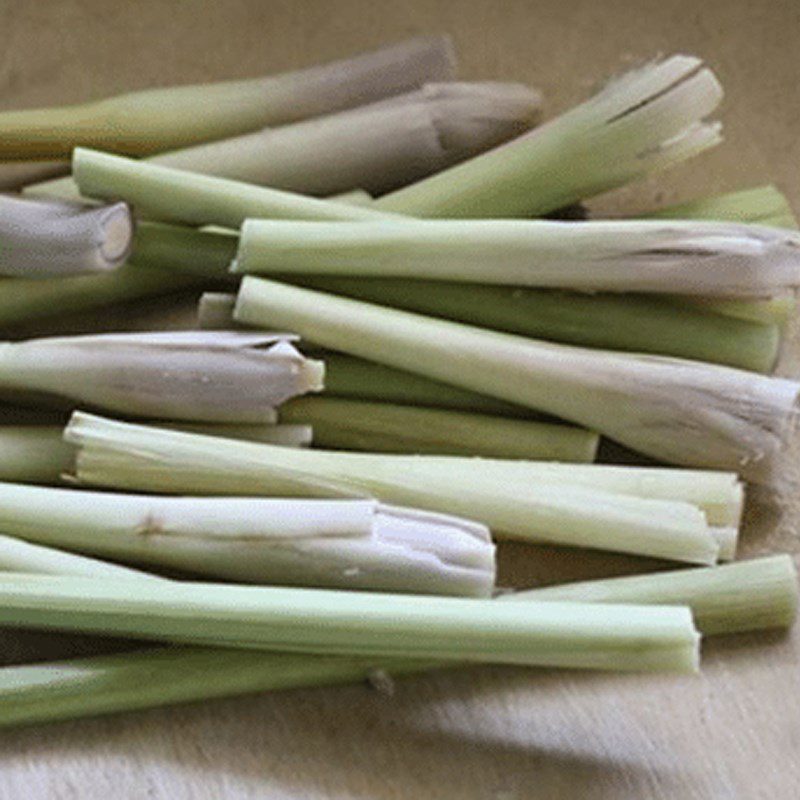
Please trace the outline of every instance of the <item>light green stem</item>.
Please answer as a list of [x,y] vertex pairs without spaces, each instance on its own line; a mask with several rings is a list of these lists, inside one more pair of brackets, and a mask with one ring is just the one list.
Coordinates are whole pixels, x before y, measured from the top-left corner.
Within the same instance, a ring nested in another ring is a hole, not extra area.
[[511,419],[446,410],[368,402],[329,397],[295,399],[280,407],[279,416],[282,422],[307,424],[313,427],[315,445],[331,449],[358,450],[396,453],[449,454],[503,458],[550,459],[566,462],[592,462],[595,456],[599,437],[589,431],[560,424]]
[[[389,673],[394,676],[433,667],[403,662],[370,662],[362,660],[197,647],[159,647],[143,651],[0,669],[0,726],[7,726],[86,716],[264,691],[364,681],[373,673]],[[689,604],[703,634],[786,627],[793,622],[797,603],[797,575],[791,557],[780,555],[712,569],[695,569],[565,585],[504,595],[503,601],[518,601],[560,593],[582,601],[671,603]]]
[[[291,329],[312,342],[345,352],[540,410],[597,431],[635,450],[671,463],[742,472],[750,480],[767,483],[776,480],[778,463],[790,435],[800,384],[711,364],[553,344],[400,311],[248,276],[242,283],[233,318],[253,326]],[[740,400],[749,397],[745,407]]]

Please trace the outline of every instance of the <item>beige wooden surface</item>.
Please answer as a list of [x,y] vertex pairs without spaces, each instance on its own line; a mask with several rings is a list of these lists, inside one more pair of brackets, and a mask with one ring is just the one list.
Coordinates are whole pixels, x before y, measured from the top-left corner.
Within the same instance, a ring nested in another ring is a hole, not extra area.
[[[398,798],[568,798],[791,799],[800,795],[800,634],[738,637],[706,643],[701,677],[615,676],[485,668],[404,680],[391,698],[361,686],[258,696],[0,733],[0,800],[55,798],[335,798],[388,800]],[[417,0],[174,1],[0,0],[0,107],[78,100],[136,87],[254,75],[336,57],[418,33],[445,30],[454,33],[465,78],[524,80],[542,89],[553,112],[584,96],[601,77],[656,54],[683,51],[704,55],[726,86],[726,145],[690,165],[594,204],[603,209],[632,211],[702,193],[776,181],[800,210],[800,11],[797,0],[659,0],[544,0],[540,2]],[[569,577],[613,574],[651,566],[628,559],[516,546],[502,551],[503,582],[522,586]],[[797,552],[798,507],[764,498],[751,504],[742,552],[746,555],[783,549]],[[0,654],[5,662],[90,651],[98,645],[85,639],[3,632]],[[174,303],[151,302],[137,315],[110,312],[56,326],[71,331],[103,322],[112,329],[164,318],[189,319]]]

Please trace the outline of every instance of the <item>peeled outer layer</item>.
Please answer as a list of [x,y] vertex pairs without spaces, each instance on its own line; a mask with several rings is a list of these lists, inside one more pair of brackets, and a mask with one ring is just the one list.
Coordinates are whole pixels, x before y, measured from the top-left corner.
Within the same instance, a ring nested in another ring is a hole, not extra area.
[[279,417],[284,422],[304,423],[313,427],[316,446],[332,449],[357,450],[398,453],[448,454],[507,458],[548,459],[569,462],[590,462],[595,458],[599,437],[592,432],[566,425],[462,413],[448,410],[376,403],[325,397],[294,399],[280,408]]
[[456,660],[576,668],[695,672],[698,667],[698,636],[688,607],[657,607],[548,602],[517,604],[485,600],[371,593],[150,581],[128,582],[80,577],[0,574],[0,622],[17,627],[42,627],[189,642],[201,641],[309,653]]
[[[227,440],[116,422],[78,413],[73,415],[65,434],[68,441],[79,446],[74,473],[80,483],[156,492],[283,496],[348,496],[369,494],[387,502],[471,518],[490,527],[499,537],[619,551],[702,564],[715,563],[720,549],[704,515],[695,505],[679,501],[665,501],[612,492],[563,481],[531,479],[521,489],[483,470],[484,462],[471,458],[380,455],[313,450],[303,451]],[[433,481],[427,464],[439,465],[444,460],[454,463],[452,473],[438,471]],[[503,464],[523,465],[537,462],[499,461]]]
[[[317,196],[333,195],[359,186],[375,194],[385,193],[483,151],[529,129],[537,119],[541,101],[540,94],[519,84],[493,83],[430,83],[415,91],[345,111],[160,154],[150,157],[151,163]],[[25,193],[39,196],[80,197],[74,181],[70,177],[30,186]]]
[[451,79],[454,69],[453,45],[448,37],[432,36],[412,39],[368,53],[301,70],[260,78],[144,90],[81,105],[6,112],[0,114],[0,159],[68,158],[72,149],[80,145],[105,148],[134,155],[145,155],[201,142],[233,136],[268,125],[282,124],[358,105],[420,87],[426,82]]
[[298,194],[125,158],[79,147],[73,151],[73,176],[82,195],[96,199],[121,198],[137,209],[137,214],[147,218],[196,225],[214,225],[236,229],[249,217],[268,217],[298,219],[352,220],[379,219],[386,215],[374,209],[350,204],[313,198]]
[[133,239],[134,225],[130,208],[124,203],[117,203],[107,206],[87,208],[79,205],[54,201],[31,200],[0,194],[0,276],[28,278],[32,279],[110,271],[120,267],[130,254]]
[[264,336],[242,332],[189,332],[117,334],[40,339],[0,345],[0,392],[45,393],[73,403],[85,403],[132,416],[206,422],[274,422],[274,407],[295,395],[322,389],[323,364],[308,360],[289,343],[293,337],[281,334]]
[[712,72],[696,57],[676,55],[620,75],[594,97],[527,134],[482,155],[378,199],[375,206],[386,211],[423,217],[524,217],[544,214],[676,164],[720,142],[719,126],[702,121],[720,104],[722,89]]
[[408,508],[385,507],[372,500],[337,500],[215,497],[171,497],[88,492],[0,483],[0,530],[29,541],[129,563],[151,565],[240,582],[487,597],[494,587],[494,548],[487,528],[469,520]]
[[237,321],[260,327],[285,327],[318,344],[533,408],[594,430],[644,454],[672,463],[738,472],[751,481],[765,483],[777,481],[777,466],[794,426],[800,383],[693,361],[593,350],[532,340],[249,277],[242,282],[234,315]]
[[401,218],[355,223],[248,219],[243,225],[234,271],[252,273],[319,274],[454,281],[590,291],[667,293],[727,297],[766,298],[800,287],[800,234],[765,226],[743,225],[729,222],[636,220],[572,222],[536,220],[405,220]]

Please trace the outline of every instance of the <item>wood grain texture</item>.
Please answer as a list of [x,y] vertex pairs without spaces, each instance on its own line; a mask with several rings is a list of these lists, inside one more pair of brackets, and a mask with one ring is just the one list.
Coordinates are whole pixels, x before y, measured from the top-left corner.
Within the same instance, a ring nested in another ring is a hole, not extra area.
[[[485,668],[403,680],[390,697],[360,686],[265,695],[0,733],[0,800],[95,798],[284,798],[518,800],[533,798],[730,800],[788,800],[800,796],[800,632],[719,639],[704,645],[704,672],[698,677],[612,676]],[[597,209],[631,212],[705,193],[776,181],[800,211],[800,6],[793,0],[754,3],[737,0],[572,0],[392,0],[185,0],[181,2],[105,0],[0,0],[0,107],[8,108],[82,100],[132,88],[256,75],[341,56],[421,32],[448,30],[454,33],[465,78],[523,80],[543,89],[550,114],[583,97],[602,77],[659,53],[682,51],[700,54],[717,70],[728,92],[725,104],[726,143],[709,155],[658,179],[643,182],[592,203]],[[638,560],[509,544],[502,554],[504,584],[528,586],[570,578],[617,574],[654,566]],[[800,553],[797,535],[800,505],[794,498],[759,498],[749,508],[742,555],[784,550]],[[38,326],[41,331],[136,327],[162,320],[185,325],[192,319],[188,304],[161,300],[124,312],[106,310],[90,317]],[[3,632],[1,659],[7,663],[113,648],[117,643],[57,635]],[[796,375],[800,349],[795,341],[784,358],[782,372]],[[797,470],[800,447],[788,459]]]

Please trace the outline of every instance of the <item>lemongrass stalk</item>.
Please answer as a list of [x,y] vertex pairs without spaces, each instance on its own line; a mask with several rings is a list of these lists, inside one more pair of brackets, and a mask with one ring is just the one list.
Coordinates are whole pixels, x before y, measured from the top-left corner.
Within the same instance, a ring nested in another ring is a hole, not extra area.
[[718,547],[718,560],[721,562],[729,562],[735,560],[738,545],[739,531],[738,527],[719,527],[711,526],[710,531],[716,542]]
[[5,328],[34,320],[71,313],[77,313],[104,306],[173,293],[191,288],[208,287],[209,281],[200,276],[174,270],[129,263],[112,272],[71,277],[30,280],[26,278],[10,278],[0,279],[0,326]]
[[538,220],[386,220],[356,223],[250,219],[244,223],[233,271],[255,274],[314,274],[457,281],[591,291],[670,293],[728,297],[770,297],[800,286],[800,234],[767,227],[712,222],[679,220],[667,222],[644,220],[565,222]]
[[687,605],[691,607],[698,627],[704,634],[718,634],[787,627],[793,623],[797,613],[798,597],[797,572],[793,559],[787,555],[777,555],[711,568],[673,571],[552,586],[507,596],[516,600],[593,602],[610,603],[647,603]]
[[72,403],[85,403],[132,416],[206,422],[257,423],[275,421],[275,406],[298,394],[322,389],[323,363],[306,359],[291,345],[292,337],[284,334],[259,335],[242,332],[187,332],[119,334],[37,339],[0,345],[0,391],[26,395],[44,393]]
[[250,325],[286,326],[312,342],[524,405],[541,410],[596,431],[635,450],[671,463],[741,472],[750,481],[768,483],[777,480],[777,466],[793,428],[800,383],[700,362],[615,352],[605,352],[527,339],[359,302],[247,276],[241,285],[234,318]]
[[489,600],[302,589],[147,581],[133,582],[68,576],[0,574],[0,622],[17,627],[44,627],[189,642],[213,640],[220,645],[244,644],[258,648],[335,655],[453,660],[576,668],[692,672],[697,671],[699,638],[688,607],[587,604],[553,602],[499,603]]
[[366,190],[358,188],[345,192],[339,193],[327,198],[329,200],[357,205],[368,205],[373,202],[373,197]]
[[0,190],[5,191],[16,190],[27,185],[53,178],[57,176],[68,175],[70,170],[70,165],[68,161],[7,161],[0,163]]
[[21,540],[12,536],[0,535],[0,573],[5,572],[64,575],[91,577],[155,579],[155,577],[141,571],[100,560],[62,551]]
[[[366,278],[293,276],[288,281],[308,288],[340,294],[361,300],[529,337],[589,347],[673,356],[716,363],[759,372],[771,372],[777,360],[781,338],[778,326],[735,319],[698,308],[682,308],[666,298],[637,295],[591,294],[544,289],[437,282],[396,278]],[[203,313],[207,315],[216,310],[215,326],[222,327],[223,302],[213,299]]]
[[82,195],[98,199],[123,199],[137,209],[137,214],[148,218],[199,225],[212,224],[237,229],[247,217],[270,217],[296,219],[349,220],[381,219],[388,215],[366,207],[315,198],[289,192],[130,159],[79,147],[73,151],[73,176]]
[[[759,187],[707,197],[664,208],[646,215],[651,218],[705,219],[752,223],[790,229],[798,229],[798,224],[787,198],[773,185]],[[744,320],[784,325],[794,316],[796,309],[796,300],[793,294],[766,300],[731,300],[715,298],[683,297],[678,298],[681,303],[689,303],[702,309]]]
[[[491,83],[427,84],[414,92],[338,113],[152,156],[151,163],[317,196],[338,193],[360,186],[376,194],[385,193],[486,150],[529,129],[536,122],[541,102],[539,93],[519,84]],[[68,177],[28,187],[27,194],[79,198],[75,181]]]
[[[397,675],[426,668],[402,661],[371,663],[354,659],[269,653],[241,650],[191,647],[155,647],[144,651],[0,668],[0,725],[7,726],[108,713],[263,691],[363,681],[376,671]],[[585,602],[624,602],[690,605],[698,629],[705,635],[787,627],[795,620],[797,603],[797,574],[791,558],[782,554],[711,569],[695,569],[572,584],[500,595],[502,601],[546,600],[550,594]]]
[[0,276],[33,278],[60,277],[85,273],[106,272],[121,267],[130,253],[133,237],[133,221],[130,209],[124,202],[97,208],[89,208],[67,203],[26,199],[0,194]]
[[452,44],[447,36],[417,37],[396,45],[316,67],[259,78],[144,90],[79,105],[6,112],[0,114],[0,158],[28,159],[67,158],[74,146],[87,145],[137,155],[145,155],[196,143],[233,136],[268,125],[277,125],[336,111],[414,89],[429,81],[448,80],[453,72]]
[[720,142],[719,126],[701,121],[721,102],[722,90],[713,73],[696,57],[676,55],[621,75],[592,98],[529,133],[494,150],[378,199],[374,205],[383,210],[423,217],[517,217],[543,214],[611,189],[682,161]]
[[74,454],[72,448],[63,441],[63,428],[55,425],[29,425],[0,425],[0,480],[50,484],[58,483],[62,475],[70,469],[73,462]]
[[680,302],[697,307],[697,309],[742,320],[770,325],[784,326],[793,319],[797,311],[797,301],[794,293],[763,300],[732,300],[716,298],[706,298],[700,297],[694,298],[686,297]]
[[294,399],[279,409],[279,419],[286,423],[305,423],[313,428],[315,444],[322,448],[401,453],[468,455],[502,458],[551,459],[567,462],[592,462],[600,439],[596,434],[579,428],[559,424],[497,417],[439,409],[377,403],[328,397]]
[[668,219],[698,219],[721,220],[743,223],[751,223],[788,229],[798,229],[798,223],[790,204],[784,194],[773,184],[725,193],[696,199],[648,212],[645,216],[649,218]]
[[[492,462],[473,458],[360,454],[318,450],[304,451],[133,425],[75,413],[66,429],[66,440],[78,446],[74,479],[83,484],[157,492],[284,496],[337,496],[367,493],[385,502],[467,517],[489,526],[497,537],[618,551],[702,564],[715,563],[719,548],[699,507],[681,501],[646,499],[630,494],[611,492],[565,481],[528,480],[523,487],[496,479],[491,464],[524,466],[533,463],[524,461]],[[450,473],[439,469],[444,462],[453,467]],[[438,472],[433,482],[429,471]]]
[[488,596],[494,587],[494,550],[487,528],[463,519],[411,509],[383,506],[372,500],[313,500],[215,497],[172,497],[89,492],[0,483],[0,530],[32,542],[129,563],[171,568],[230,581],[449,595]]
[[[528,288],[394,278],[372,278],[310,275],[293,273],[282,277],[307,287],[511,333],[584,346],[653,353],[707,361],[767,373],[775,366],[780,344],[780,332],[776,324],[758,324],[696,309],[677,307],[671,298],[636,295],[592,294]],[[146,263],[169,263],[182,270],[219,275],[232,259],[236,239],[172,226],[143,225],[137,236],[136,257]],[[227,301],[213,297],[201,303],[202,326],[225,327]],[[212,304],[218,315],[212,320]],[[381,263],[387,254],[382,250]]]

